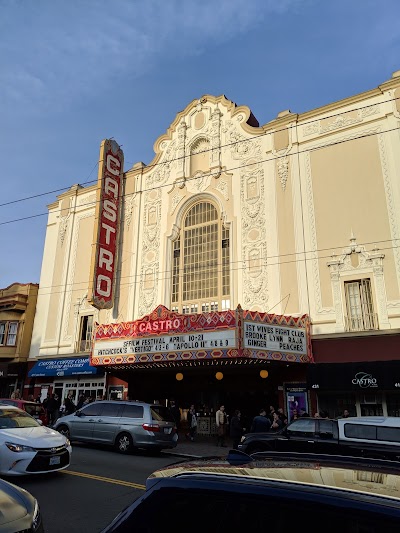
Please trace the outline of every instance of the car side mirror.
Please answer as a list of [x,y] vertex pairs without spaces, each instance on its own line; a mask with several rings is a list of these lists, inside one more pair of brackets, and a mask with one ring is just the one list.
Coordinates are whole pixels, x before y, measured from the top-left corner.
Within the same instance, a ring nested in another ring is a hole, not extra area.
[[75,416],[80,417],[82,416],[82,414],[80,410],[77,410],[74,414]]

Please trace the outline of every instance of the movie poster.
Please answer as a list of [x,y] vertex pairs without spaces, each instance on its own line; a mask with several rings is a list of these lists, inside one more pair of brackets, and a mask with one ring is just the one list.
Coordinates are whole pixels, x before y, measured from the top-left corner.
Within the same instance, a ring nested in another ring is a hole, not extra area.
[[305,414],[309,415],[309,411],[307,389],[305,384],[294,384],[292,385],[286,385],[285,387],[288,422],[290,422],[299,417]]

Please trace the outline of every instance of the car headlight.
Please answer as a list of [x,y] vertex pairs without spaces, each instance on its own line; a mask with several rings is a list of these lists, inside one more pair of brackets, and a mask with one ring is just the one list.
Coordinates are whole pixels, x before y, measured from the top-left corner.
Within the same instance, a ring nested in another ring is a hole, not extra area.
[[41,522],[41,515],[39,506],[37,500],[35,500],[34,512],[33,514],[32,529],[34,532],[37,531],[40,526]]
[[37,450],[33,447],[7,442],[4,444],[8,447],[7,448],[14,452],[20,452],[29,451],[34,452]]
[[66,439],[66,441],[64,445],[66,448],[70,446],[70,440],[68,439]]

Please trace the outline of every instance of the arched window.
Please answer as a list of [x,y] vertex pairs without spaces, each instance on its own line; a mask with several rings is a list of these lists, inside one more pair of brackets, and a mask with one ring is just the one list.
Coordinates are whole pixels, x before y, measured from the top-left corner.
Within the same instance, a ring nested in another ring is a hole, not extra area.
[[192,206],[184,216],[181,232],[173,246],[172,310],[183,313],[199,313],[230,309],[230,252],[229,231],[222,223],[214,205],[210,202],[202,201]]

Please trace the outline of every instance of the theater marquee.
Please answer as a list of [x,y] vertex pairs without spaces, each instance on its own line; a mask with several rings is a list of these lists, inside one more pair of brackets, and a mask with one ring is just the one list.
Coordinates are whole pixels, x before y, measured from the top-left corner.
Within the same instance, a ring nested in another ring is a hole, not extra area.
[[93,238],[91,268],[88,303],[99,309],[109,309],[113,307],[114,291],[114,285],[116,269],[118,239],[123,169],[123,153],[118,144],[112,140],[105,140],[101,142],[98,178],[95,220]]
[[159,306],[150,314],[137,321],[95,326],[91,365],[111,366],[211,359],[241,359],[246,358],[255,359],[278,360],[293,362],[307,362],[311,360],[309,328],[308,316],[297,318],[287,316],[256,313],[241,310],[240,305],[236,310],[188,315],[173,313],[163,306]]

